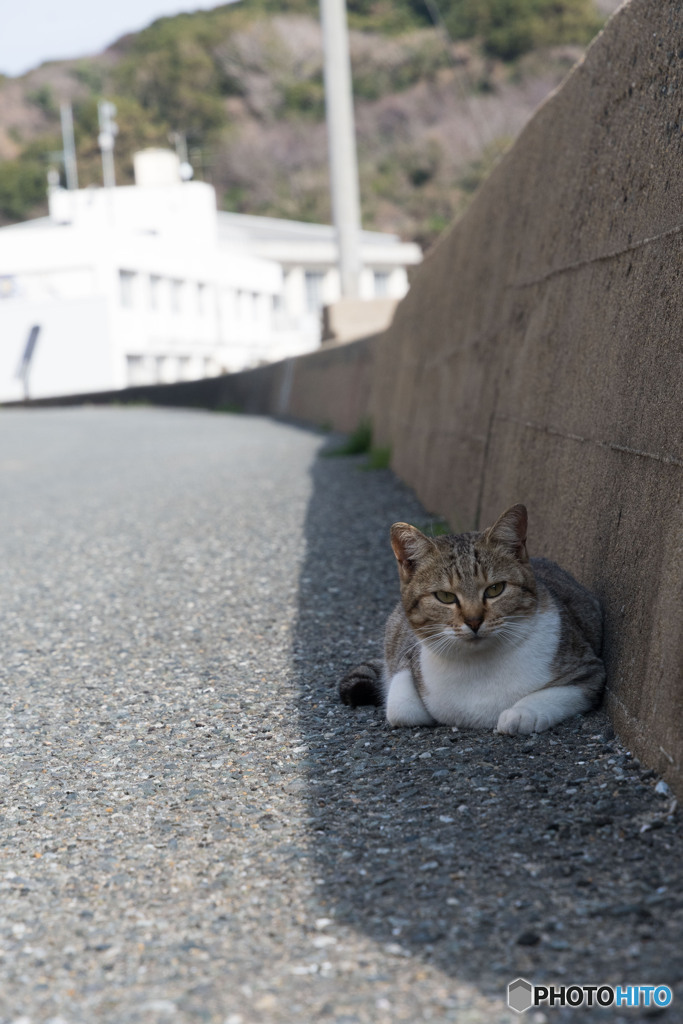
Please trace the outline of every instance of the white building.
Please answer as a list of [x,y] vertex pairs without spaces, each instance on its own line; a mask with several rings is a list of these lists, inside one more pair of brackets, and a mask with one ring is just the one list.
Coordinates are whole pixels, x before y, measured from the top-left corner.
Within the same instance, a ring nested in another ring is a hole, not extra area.
[[[320,344],[321,307],[337,302],[341,296],[341,284],[337,261],[336,231],[332,226],[307,223],[224,212],[218,212],[218,238],[227,245],[236,247],[252,256],[276,262],[283,271],[283,293],[281,301],[277,301],[276,330],[287,334],[292,340],[299,339],[304,351],[312,350]],[[407,268],[420,262],[422,258],[420,247],[412,243],[402,243],[395,235],[362,230],[360,242],[362,268],[360,279],[359,297],[364,300],[383,299],[400,300],[408,290]]]
[[[52,190],[48,217],[0,229],[0,402],[24,398],[24,386],[17,373],[32,326],[41,327],[29,371],[29,391],[32,398],[114,389],[130,385],[193,379],[240,369],[314,349],[320,342],[320,306],[339,297],[333,228],[217,212],[214,189],[205,183],[180,181],[176,156],[165,151],[147,151],[135,157],[136,185],[110,189]],[[419,249],[388,235],[363,232],[362,251],[365,268],[361,285],[365,294],[401,297],[407,289],[406,265],[420,261]]]

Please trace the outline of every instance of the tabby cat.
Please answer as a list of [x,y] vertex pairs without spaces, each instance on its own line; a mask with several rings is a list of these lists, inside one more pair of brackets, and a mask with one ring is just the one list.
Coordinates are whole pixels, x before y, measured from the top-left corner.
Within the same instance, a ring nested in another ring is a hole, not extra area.
[[599,702],[606,672],[601,660],[602,614],[599,601],[562,568],[543,558],[529,559],[526,549],[527,510],[519,503],[503,513],[493,526],[485,531],[430,538],[404,522],[391,527],[391,542],[398,564],[402,599],[390,616],[386,625],[384,662],[373,661],[357,666],[340,682],[340,696],[346,705],[383,704],[390,726],[446,725],[494,729],[510,734],[539,732],[576,713],[587,711]]

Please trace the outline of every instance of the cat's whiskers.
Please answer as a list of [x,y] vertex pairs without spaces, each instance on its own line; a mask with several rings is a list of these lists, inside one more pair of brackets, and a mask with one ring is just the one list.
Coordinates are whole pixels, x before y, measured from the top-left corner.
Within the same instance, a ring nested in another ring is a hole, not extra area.
[[412,642],[402,647],[402,656],[410,656],[414,651],[419,650],[424,643],[430,643],[430,637],[425,637],[415,636]]
[[419,650],[424,645],[433,650],[439,648],[443,643],[443,638],[433,635],[434,636],[420,638],[417,643],[410,650]]
[[[441,624],[432,628],[428,635],[423,635],[423,640],[434,654],[441,655],[453,651],[460,644],[460,639],[452,627]],[[427,633],[426,629],[423,633]]]
[[444,623],[428,624],[421,627],[418,635],[404,649],[406,654],[412,653],[424,642],[435,655],[442,656],[460,650],[473,650],[480,646],[488,647],[488,643],[481,642],[489,641],[514,648],[520,646],[528,636],[529,620],[527,616],[511,616],[496,623],[486,622],[483,630],[475,639],[465,627],[459,629]]
[[444,637],[429,645],[431,650],[438,655],[444,654],[451,651],[455,647],[457,646],[457,640],[453,637]]
[[520,646],[527,638],[529,634],[528,621],[526,617],[517,616],[506,619],[497,624],[491,629],[490,636],[514,647]]

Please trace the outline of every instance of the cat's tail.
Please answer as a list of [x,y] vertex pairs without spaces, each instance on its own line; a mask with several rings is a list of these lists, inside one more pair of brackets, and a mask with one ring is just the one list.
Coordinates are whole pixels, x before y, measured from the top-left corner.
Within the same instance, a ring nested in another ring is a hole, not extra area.
[[343,677],[339,685],[339,691],[342,702],[352,707],[363,705],[381,705],[384,700],[382,681],[383,671],[383,661],[379,659],[372,659],[355,667]]

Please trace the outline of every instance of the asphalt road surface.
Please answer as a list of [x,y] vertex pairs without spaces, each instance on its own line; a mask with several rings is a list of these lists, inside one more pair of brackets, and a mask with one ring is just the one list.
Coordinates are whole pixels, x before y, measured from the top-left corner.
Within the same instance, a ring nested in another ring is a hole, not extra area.
[[[348,710],[337,702],[336,681],[358,659],[379,654],[383,622],[398,593],[387,529],[393,521],[431,522],[412,494],[387,471],[364,471],[362,458],[324,458],[325,435],[256,417],[140,408],[0,410],[0,722],[0,1024],[387,1024],[429,1021],[486,1024],[508,1021],[683,1021],[682,833],[671,794],[615,740],[601,712],[534,738],[436,728],[390,731],[375,709]],[[507,984],[520,976],[537,985],[666,985],[675,995],[668,1009],[539,1007],[520,1017],[507,1008]]]

